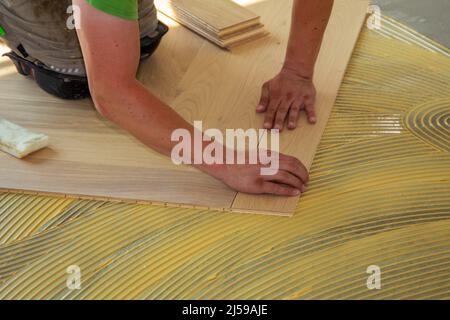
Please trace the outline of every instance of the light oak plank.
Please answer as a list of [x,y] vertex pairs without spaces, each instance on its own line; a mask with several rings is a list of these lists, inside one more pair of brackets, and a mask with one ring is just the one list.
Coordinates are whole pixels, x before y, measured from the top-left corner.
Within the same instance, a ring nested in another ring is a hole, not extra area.
[[[77,160],[73,161],[57,160],[34,156],[21,160],[15,159],[3,153],[0,153],[0,189],[9,189],[31,190],[40,193],[50,193],[74,195],[95,198],[120,199],[151,203],[184,204],[194,206],[199,203],[206,207],[221,209],[228,208],[235,192],[224,190],[223,184],[218,181],[213,180],[207,175],[181,170],[176,170],[174,165],[170,168],[151,170],[141,166],[132,166],[127,163],[120,166],[107,163],[99,164],[86,163]],[[201,199],[194,194],[202,195]]]
[[249,23],[258,23],[259,16],[247,9],[229,0],[217,0],[213,1],[195,0],[155,0],[157,7],[163,9],[169,9],[175,12],[180,12],[202,24],[206,27],[218,34],[219,33],[233,32],[238,29],[249,26]]
[[[329,117],[348,63],[355,45],[361,28],[365,19],[368,5],[368,0],[336,0],[332,15],[325,36],[319,57],[317,62],[314,81],[318,92],[316,106],[318,121],[315,125],[309,125],[303,116],[296,131],[285,130],[281,135],[280,152],[298,157],[305,165],[310,170],[312,162]],[[273,196],[255,196],[239,193],[233,203],[232,209],[254,212],[266,211],[288,216],[292,215],[298,203],[299,197],[288,198]],[[283,60],[283,56],[277,56],[273,59],[279,63]]]
[[256,113],[255,109],[260,96],[262,84],[281,68],[282,63],[277,57],[283,56],[287,45],[288,27],[286,19],[289,15],[289,0],[285,0],[283,4],[287,4],[287,8],[272,0],[251,5],[251,9],[266,18],[271,32],[271,36],[236,48],[231,52],[225,51],[209,43],[204,43],[179,85],[181,94],[172,102],[172,107],[189,121],[202,120],[205,128],[217,128],[223,131],[227,129],[236,129],[261,128],[262,122],[262,116]]
[[[215,1],[213,5],[209,2],[194,0],[158,0],[155,3],[159,11],[163,13],[217,45],[223,48],[229,48],[266,36],[267,32],[264,27],[260,22],[259,16],[229,0],[221,0]],[[220,29],[225,25],[229,25],[224,29]]]
[[158,19],[170,27],[169,32],[162,40],[156,53],[146,60],[141,63],[138,74],[138,78],[151,92],[159,97],[165,103],[170,104],[179,95],[180,91],[178,86],[184,75],[190,67],[192,61],[196,56],[203,45],[206,42],[193,33],[188,31],[177,23],[166,16],[162,14],[158,13]]

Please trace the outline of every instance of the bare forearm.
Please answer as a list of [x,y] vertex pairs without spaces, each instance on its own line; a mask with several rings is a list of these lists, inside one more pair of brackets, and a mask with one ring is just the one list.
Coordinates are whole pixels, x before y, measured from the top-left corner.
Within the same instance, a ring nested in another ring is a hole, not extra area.
[[127,84],[122,84],[118,87],[104,90],[100,94],[94,95],[94,100],[98,109],[104,116],[136,137],[146,145],[165,155],[170,156],[174,142],[171,141],[171,135],[173,131],[179,128],[188,130],[192,133],[194,128],[172,109],[153,95],[135,79]]
[[314,71],[314,67],[321,45],[324,33],[326,29],[333,6],[333,0],[294,0],[291,29],[284,67],[296,72],[301,76],[307,78],[312,78]]
[[[171,108],[156,97],[150,92],[137,80],[133,80],[129,83],[122,83],[118,86],[114,88],[100,88],[93,96],[97,109],[108,119],[127,131],[149,147],[162,154],[167,156],[171,156],[172,149],[178,142],[171,139],[172,133],[178,129],[187,129],[193,138],[195,129],[190,123],[185,120]],[[200,164],[194,166],[199,169],[221,180],[224,167],[220,165],[212,165]],[[208,142],[203,142],[203,149],[207,146]]]

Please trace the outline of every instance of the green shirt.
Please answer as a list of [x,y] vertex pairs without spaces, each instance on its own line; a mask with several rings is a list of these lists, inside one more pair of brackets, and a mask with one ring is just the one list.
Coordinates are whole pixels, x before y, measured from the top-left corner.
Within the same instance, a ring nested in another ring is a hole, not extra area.
[[138,20],[138,5],[137,0],[85,0],[90,4],[97,9],[107,13],[124,19],[131,20]]
[[[0,40],[4,40],[17,54],[22,55],[16,48],[21,44],[28,54],[27,60],[33,62],[37,60],[51,70],[64,74],[69,74],[81,76],[86,76],[85,65],[75,28],[68,28],[66,21],[68,6],[72,5],[72,0],[36,0],[32,1],[26,0],[0,0],[0,25],[4,30],[0,29]],[[158,23],[156,9],[152,0],[82,0],[102,11],[112,15],[128,19],[137,19],[139,24],[140,38],[156,36]],[[50,2],[61,2],[57,6],[49,5]]]

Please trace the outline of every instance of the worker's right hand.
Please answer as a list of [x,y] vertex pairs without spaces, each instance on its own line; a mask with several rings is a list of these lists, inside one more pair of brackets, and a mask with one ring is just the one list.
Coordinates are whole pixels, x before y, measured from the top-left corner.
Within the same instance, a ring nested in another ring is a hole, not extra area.
[[212,175],[223,181],[227,185],[237,191],[252,194],[269,194],[283,196],[296,196],[306,191],[306,184],[310,178],[307,170],[303,164],[297,159],[291,156],[279,154],[279,168],[275,175],[261,175],[261,169],[269,166],[261,164],[249,164],[215,165],[214,172],[208,172],[209,170],[204,170]]

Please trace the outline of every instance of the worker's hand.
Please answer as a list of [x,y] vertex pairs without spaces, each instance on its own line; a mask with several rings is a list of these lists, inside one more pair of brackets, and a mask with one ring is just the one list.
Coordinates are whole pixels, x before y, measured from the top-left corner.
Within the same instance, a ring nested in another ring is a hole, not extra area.
[[241,165],[237,164],[233,165],[224,165],[223,170],[219,178],[227,185],[237,191],[252,194],[269,194],[283,196],[296,196],[306,191],[306,184],[309,178],[307,170],[299,160],[293,157],[279,154],[279,169],[275,175],[261,175],[261,168],[268,167],[267,165],[258,164],[250,165]]
[[281,132],[287,120],[287,127],[292,130],[296,128],[301,110],[305,110],[309,123],[314,124],[317,120],[314,107],[315,103],[316,91],[312,79],[303,77],[294,71],[289,69],[283,68],[281,72],[275,77],[263,85],[260,102],[256,110],[260,113],[265,113],[265,117],[263,127],[267,129],[279,129]]

